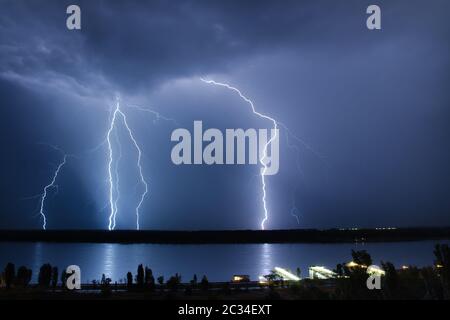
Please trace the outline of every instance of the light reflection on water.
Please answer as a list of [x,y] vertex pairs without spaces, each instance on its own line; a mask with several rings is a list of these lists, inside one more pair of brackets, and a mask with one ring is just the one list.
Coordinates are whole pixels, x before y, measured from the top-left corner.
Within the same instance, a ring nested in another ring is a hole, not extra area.
[[261,257],[259,261],[260,261],[260,268],[259,275],[263,276],[269,274],[271,270],[275,267],[272,262],[271,245],[266,243],[259,246],[261,246]]
[[114,265],[115,267],[114,259],[115,255],[114,254],[115,251],[114,244],[103,244],[104,246],[104,251],[105,255],[104,262],[104,268],[103,268],[105,276],[116,280],[117,275],[115,274]]
[[[435,241],[413,242],[354,244],[220,244],[184,245],[128,244],[60,243],[0,243],[0,271],[9,262],[15,263],[17,269],[21,264],[33,269],[33,282],[37,281],[40,266],[45,262],[58,266],[60,272],[72,263],[80,266],[84,283],[100,279],[103,273],[115,282],[125,278],[128,271],[136,274],[137,266],[141,263],[150,267],[156,277],[163,275],[166,279],[176,273],[182,274],[182,281],[189,281],[196,273],[199,280],[205,273],[210,281],[227,281],[235,274],[249,274],[252,280],[257,280],[259,276],[267,274],[276,266],[294,270],[299,266],[304,277],[308,274],[308,267],[312,265],[323,265],[333,269],[339,263],[351,260],[351,249],[359,250],[366,249],[372,256],[375,264],[380,264],[380,260],[393,262],[397,266],[410,264],[420,266],[433,264],[433,249]],[[444,244],[450,241],[439,241]]]

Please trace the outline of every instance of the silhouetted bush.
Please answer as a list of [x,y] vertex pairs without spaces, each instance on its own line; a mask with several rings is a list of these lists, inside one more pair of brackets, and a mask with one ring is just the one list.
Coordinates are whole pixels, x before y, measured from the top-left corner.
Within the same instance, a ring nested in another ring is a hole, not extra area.
[[58,269],[56,266],[52,268],[51,282],[52,288],[56,288],[58,281]]
[[52,268],[50,264],[45,264],[41,266],[40,271],[38,277],[38,282],[39,286],[47,288],[48,287],[49,287],[51,279],[52,279]]
[[128,289],[131,289],[133,284],[133,276],[131,272],[128,272],[127,275],[127,285]]
[[200,285],[202,290],[207,291],[209,288],[209,282],[206,276],[207,275],[204,275],[201,280],[201,281]]
[[153,291],[155,287],[155,280],[153,276],[152,270],[150,268],[146,267],[145,268],[145,284],[146,288],[150,291]]
[[170,277],[166,284],[168,289],[169,289],[172,291],[176,291],[178,288],[181,282],[181,275],[178,274],[178,273],[171,277]]
[[68,276],[66,272],[66,270],[63,270],[61,273],[61,286],[62,288],[66,288],[66,283]]
[[16,281],[19,286],[25,287],[30,283],[32,276],[32,270],[25,267],[26,266],[22,266],[18,269]]
[[443,289],[444,299],[450,299],[450,250],[448,244],[437,244],[435,247],[434,254],[436,258],[434,262],[435,267],[438,274],[441,280],[442,285]]
[[351,253],[353,262],[354,262],[358,265],[354,267],[349,267],[344,264],[338,264],[336,267],[336,271],[340,277],[336,281],[335,298],[349,300],[359,299],[380,299],[381,295],[380,290],[367,290],[367,281],[368,277],[367,272],[367,267],[372,265],[372,258],[365,250],[357,251],[352,250]]
[[15,280],[15,265],[12,263],[8,263],[5,268],[4,272],[4,276],[5,280],[6,288],[11,288],[11,287]]
[[102,274],[102,278],[100,282],[101,293],[104,297],[108,297],[110,296],[112,292],[111,285],[110,285],[112,280],[111,279],[106,277],[105,274]]
[[196,288],[198,283],[197,275],[195,273],[193,276],[193,279],[190,281],[192,288]]
[[157,279],[158,284],[159,284],[161,292],[164,288],[164,276],[159,276]]
[[137,287],[141,289],[144,288],[144,269],[142,264],[141,263],[138,267],[137,271],[136,280]]

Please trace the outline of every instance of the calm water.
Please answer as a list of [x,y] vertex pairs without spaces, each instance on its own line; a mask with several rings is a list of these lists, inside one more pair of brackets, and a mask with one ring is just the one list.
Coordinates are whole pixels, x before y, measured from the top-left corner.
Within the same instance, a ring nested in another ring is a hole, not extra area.
[[[82,273],[82,282],[86,283],[94,279],[100,279],[103,272],[115,281],[125,278],[127,271],[135,273],[139,263],[147,264],[152,269],[155,276],[163,275],[166,279],[177,272],[182,274],[183,281],[191,279],[194,273],[200,278],[204,273],[212,281],[225,281],[230,279],[233,274],[248,274],[254,281],[261,275],[267,274],[273,267],[278,266],[294,270],[300,266],[303,276],[307,276],[309,265],[322,265],[333,268],[339,263],[351,260],[351,249],[366,250],[372,255],[375,264],[379,264],[380,260],[393,262],[396,266],[409,265],[425,266],[433,263],[433,248],[436,241],[357,244],[277,244],[197,245],[113,244],[49,243],[0,243],[0,267],[3,269],[7,262],[13,262],[16,266],[25,265],[33,269],[33,282],[35,282],[41,265],[47,263],[58,266],[60,270],[72,264],[80,265]],[[444,244],[450,241],[439,241]]]

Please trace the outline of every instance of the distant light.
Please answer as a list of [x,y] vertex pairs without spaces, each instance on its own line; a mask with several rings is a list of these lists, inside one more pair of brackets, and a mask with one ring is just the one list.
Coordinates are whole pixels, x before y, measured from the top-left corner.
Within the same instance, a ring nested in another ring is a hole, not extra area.
[[360,265],[353,261],[350,261],[350,262],[346,264],[346,267],[352,268],[355,267],[359,267]]
[[409,269],[409,267],[405,265],[403,265],[402,268],[404,270]]
[[234,275],[232,279],[232,282],[249,282],[250,280],[250,279],[249,275]]

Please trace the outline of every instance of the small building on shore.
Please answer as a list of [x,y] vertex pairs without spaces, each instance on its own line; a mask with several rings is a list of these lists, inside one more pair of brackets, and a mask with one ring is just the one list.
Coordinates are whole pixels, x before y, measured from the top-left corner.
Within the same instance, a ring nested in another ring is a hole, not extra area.
[[232,279],[232,283],[245,283],[250,282],[250,276],[248,275],[233,275]]

